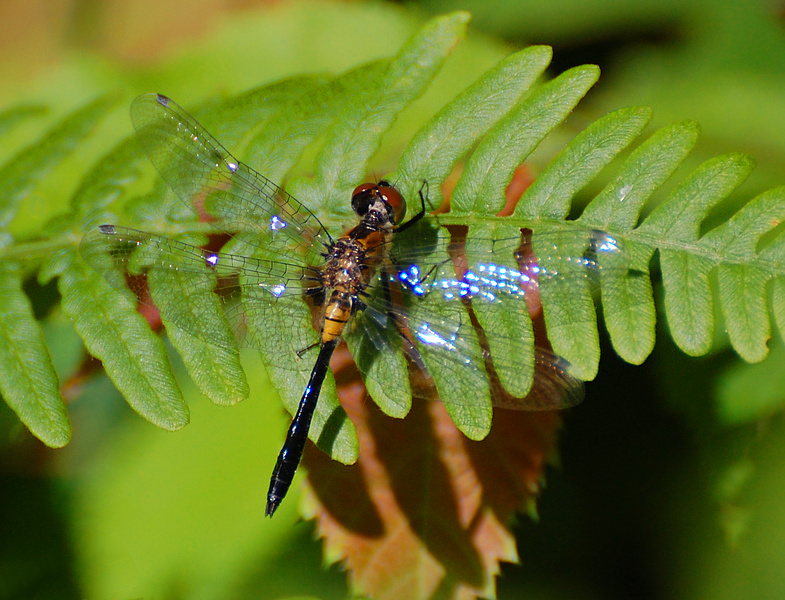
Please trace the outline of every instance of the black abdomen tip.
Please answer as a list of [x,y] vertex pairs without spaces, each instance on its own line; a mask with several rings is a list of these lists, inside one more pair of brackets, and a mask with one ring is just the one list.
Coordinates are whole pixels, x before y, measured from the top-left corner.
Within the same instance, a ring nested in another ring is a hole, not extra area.
[[282,499],[272,494],[268,494],[267,505],[266,504],[265,516],[272,517],[275,511],[276,511],[282,500]]

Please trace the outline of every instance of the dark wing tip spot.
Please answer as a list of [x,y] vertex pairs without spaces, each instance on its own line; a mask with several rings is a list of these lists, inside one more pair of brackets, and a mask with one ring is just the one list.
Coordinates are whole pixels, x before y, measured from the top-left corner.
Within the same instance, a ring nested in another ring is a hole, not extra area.
[[116,234],[116,230],[114,225],[108,224],[104,224],[99,226],[99,229],[101,233],[109,235],[114,235]]
[[165,107],[169,107],[170,100],[169,98],[161,94],[157,94],[156,99],[158,103]]

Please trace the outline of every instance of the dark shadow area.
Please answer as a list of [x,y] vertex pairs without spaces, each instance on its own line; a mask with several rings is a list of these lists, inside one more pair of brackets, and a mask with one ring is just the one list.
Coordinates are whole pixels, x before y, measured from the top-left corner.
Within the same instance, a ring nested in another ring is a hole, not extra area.
[[[640,367],[621,362],[603,336],[601,375],[587,386],[586,402],[566,414],[560,444],[561,467],[548,469],[547,486],[538,503],[540,523],[522,517],[516,529],[521,566],[505,565],[498,586],[500,598],[514,590],[538,588],[568,593],[583,589],[583,598],[658,600],[672,597],[664,587],[668,573],[674,572],[673,557],[667,554],[667,529],[679,530],[688,516],[693,527],[717,514],[707,495],[693,489],[678,511],[672,511],[673,473],[680,473],[685,485],[704,486],[692,435],[659,397],[652,360]],[[557,582],[568,582],[570,587],[562,590]]]
[[0,553],[0,600],[24,599],[31,600],[68,600],[81,597],[72,568],[73,558],[66,530],[66,499],[56,488],[50,480],[31,476],[17,476],[4,473],[0,477]]
[[27,278],[23,284],[23,290],[30,300],[35,318],[38,320],[44,319],[51,311],[55,307],[60,303],[60,296],[57,287],[57,278],[42,286],[36,278]]

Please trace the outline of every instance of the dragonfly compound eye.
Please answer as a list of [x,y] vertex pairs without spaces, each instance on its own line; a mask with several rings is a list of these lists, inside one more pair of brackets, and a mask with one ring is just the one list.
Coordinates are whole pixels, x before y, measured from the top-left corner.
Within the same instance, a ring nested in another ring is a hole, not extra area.
[[390,219],[393,223],[398,224],[403,220],[406,210],[405,200],[398,190],[386,181],[381,181],[377,184],[369,183],[362,184],[356,187],[352,196],[352,208],[361,217],[367,213],[371,205],[380,200],[384,203]]
[[376,201],[378,193],[378,187],[376,184],[368,183],[363,183],[355,188],[352,194],[351,206],[355,213],[362,217],[367,213],[370,206],[372,204]]
[[402,222],[406,213],[406,204],[405,200],[401,194],[396,188],[384,181],[381,181],[378,186],[378,192],[384,201],[392,210],[392,215],[393,221],[396,225]]

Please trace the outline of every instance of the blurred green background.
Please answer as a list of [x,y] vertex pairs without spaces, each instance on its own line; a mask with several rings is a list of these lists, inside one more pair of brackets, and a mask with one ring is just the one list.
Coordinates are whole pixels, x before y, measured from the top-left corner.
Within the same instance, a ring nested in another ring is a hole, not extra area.
[[[785,183],[785,19],[782,2],[584,0],[388,3],[265,3],[248,0],[37,1],[7,0],[0,4],[0,110],[24,103],[46,106],[48,113],[14,130],[0,149],[0,165],[70,111],[105,92],[119,93],[118,107],[83,148],[32,192],[11,229],[19,238],[32,237],[43,222],[64,209],[81,172],[122,135],[131,134],[126,106],[136,94],[160,90],[188,107],[294,74],[342,71],[375,58],[392,55],[428,15],[463,7],[474,14],[470,36],[448,63],[432,90],[396,125],[381,161],[392,161],[422,120],[511,50],[534,42],[554,45],[552,75],[579,63],[599,63],[604,75],[568,124],[575,132],[599,116],[624,105],[645,104],[655,108],[655,126],[682,119],[699,120],[704,131],[697,152],[681,172],[711,156],[734,149],[752,153],[760,165],[748,182],[710,217],[707,228],[725,217],[758,192]],[[785,598],[785,428],[781,414],[785,398],[785,350],[776,336],[769,359],[755,367],[741,364],[722,339],[708,358],[692,359],[675,350],[663,325],[655,353],[640,367],[623,364],[606,344],[599,379],[587,385],[587,401],[565,416],[560,466],[550,470],[537,524],[523,517],[516,526],[521,566],[506,565],[498,584],[499,598]],[[104,376],[89,377],[70,403],[74,440],[64,450],[50,450],[31,437],[5,405],[0,406],[0,598],[274,598],[290,596],[346,597],[344,577],[338,568],[323,569],[311,525],[297,521],[296,501],[286,502],[274,520],[262,520],[262,498],[287,420],[276,398],[265,397],[265,371],[250,352],[246,360],[253,396],[231,409],[215,406],[194,391],[188,396],[192,424],[177,433],[162,432],[132,413]],[[69,379],[82,361],[80,341],[57,309],[55,288],[31,283],[26,287],[41,318],[61,381]]]

